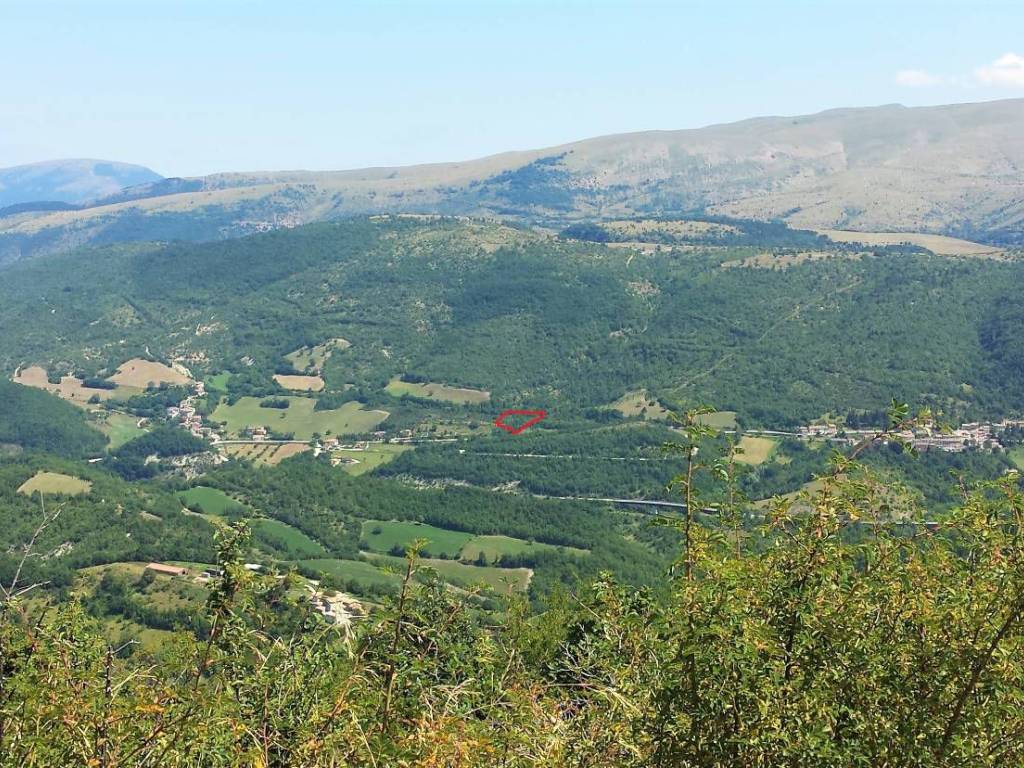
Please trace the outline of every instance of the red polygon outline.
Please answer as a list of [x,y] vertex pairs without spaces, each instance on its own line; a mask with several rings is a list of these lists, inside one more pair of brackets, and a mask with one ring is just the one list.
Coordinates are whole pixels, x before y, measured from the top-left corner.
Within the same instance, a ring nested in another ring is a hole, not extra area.
[[[524,410],[508,409],[501,413],[494,423],[495,426],[508,432],[513,435],[517,435],[544,419],[547,415],[546,411],[542,410]],[[504,423],[504,419],[510,416],[533,416],[517,428]]]

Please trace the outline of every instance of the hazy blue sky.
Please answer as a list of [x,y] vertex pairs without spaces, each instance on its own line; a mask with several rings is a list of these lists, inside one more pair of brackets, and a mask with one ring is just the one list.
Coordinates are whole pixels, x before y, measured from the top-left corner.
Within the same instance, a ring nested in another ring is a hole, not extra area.
[[221,171],[296,168],[329,169],[463,159],[510,149],[539,147],[602,134],[646,129],[694,127],[764,114],[802,114],[832,107],[898,102],[912,105],[1024,97],[1024,2],[770,1],[744,2],[493,2],[345,2],[244,2],[240,0],[0,1],[0,167],[57,157],[92,157],[142,163],[167,176]]

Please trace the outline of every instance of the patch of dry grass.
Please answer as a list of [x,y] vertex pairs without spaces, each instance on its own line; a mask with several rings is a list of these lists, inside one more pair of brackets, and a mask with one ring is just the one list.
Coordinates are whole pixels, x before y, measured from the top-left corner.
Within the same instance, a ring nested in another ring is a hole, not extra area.
[[283,388],[294,391],[312,391],[317,392],[323,390],[325,385],[323,380],[320,376],[306,375],[290,375],[276,374],[273,378]]
[[52,472],[40,471],[18,488],[19,493],[30,496],[36,493],[67,495],[73,496],[88,493],[92,486],[91,482],[73,476]]
[[878,232],[860,232],[844,230],[823,229],[816,231],[836,242],[847,243],[859,243],[869,246],[880,246],[909,244],[925,248],[938,255],[955,256],[1000,257],[1005,253],[1002,249],[994,246],[946,236],[922,233]]
[[139,358],[134,358],[121,364],[116,373],[107,379],[121,386],[145,388],[151,385],[159,385],[165,383],[175,385],[187,384],[191,382],[190,378],[183,373],[159,362],[149,361]]
[[107,400],[115,398],[123,398],[141,392],[141,388],[119,386],[115,389],[106,389],[85,387],[81,379],[70,376],[63,376],[59,384],[53,384],[48,381],[48,375],[46,370],[39,366],[32,366],[18,371],[13,378],[16,383],[45,390],[60,397],[80,406],[85,406],[91,398],[96,397],[101,400]]
[[653,398],[649,397],[645,389],[627,393],[609,406],[628,418],[641,417],[647,420],[663,420],[667,418],[669,412],[665,409]]

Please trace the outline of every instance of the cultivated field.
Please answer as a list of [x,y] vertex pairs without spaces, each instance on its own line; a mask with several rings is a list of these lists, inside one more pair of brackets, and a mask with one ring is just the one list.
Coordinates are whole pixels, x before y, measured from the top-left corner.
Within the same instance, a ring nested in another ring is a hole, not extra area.
[[320,376],[306,375],[288,375],[276,374],[273,378],[282,388],[294,391],[308,391],[319,392],[325,387],[324,381]]
[[225,452],[234,458],[244,459],[259,465],[275,465],[288,458],[310,450],[309,443],[288,443],[282,444],[257,442],[222,446]]
[[490,397],[490,392],[476,389],[455,387],[437,383],[411,383],[395,378],[388,383],[386,390],[391,396],[398,397],[405,395],[414,397],[448,402],[460,404],[476,404],[488,401]]
[[627,418],[642,417],[648,420],[663,420],[667,417],[669,412],[665,409],[655,400],[649,397],[645,389],[627,393],[609,406]]
[[79,478],[59,473],[42,471],[38,473],[24,483],[17,489],[19,493],[30,496],[36,493],[73,496],[88,493],[93,483]]
[[909,244],[925,248],[938,255],[961,256],[994,257],[1002,255],[1003,250],[998,247],[940,235],[916,233],[882,232],[857,232],[853,231],[824,229],[817,232],[837,242],[848,243],[859,243],[869,246],[879,246]]
[[266,408],[260,407],[261,398],[243,397],[233,405],[220,404],[211,416],[214,421],[226,422],[228,431],[232,434],[239,435],[248,427],[263,426],[277,433],[292,433],[297,440],[303,441],[310,440],[314,433],[338,435],[367,433],[371,431],[389,416],[388,412],[379,410],[364,410],[358,402],[349,402],[334,410],[314,411],[314,399],[292,396],[284,398],[290,402],[287,409]]
[[346,349],[351,346],[350,342],[342,338],[334,338],[312,347],[303,347],[284,356],[294,367],[298,371],[314,371],[320,373],[333,351]]
[[126,387],[146,388],[152,384],[157,385],[164,383],[175,385],[187,384],[191,382],[190,378],[183,373],[161,363],[135,358],[123,363],[114,375],[110,376],[108,380]]
[[388,553],[396,546],[405,548],[417,539],[424,539],[427,543],[422,553],[425,556],[445,554],[449,557],[457,557],[465,545],[474,538],[473,534],[443,529],[423,523],[408,521],[389,521],[367,520],[362,523],[361,541],[365,547],[373,551]]
[[740,440],[738,446],[744,452],[736,457],[738,462],[754,466],[762,464],[770,459],[779,445],[775,440],[769,438],[744,435]]
[[141,388],[132,388],[118,387],[114,389],[106,389],[85,387],[81,379],[70,376],[63,376],[59,385],[49,383],[46,370],[38,365],[18,370],[13,379],[16,383],[45,390],[81,406],[85,406],[91,398],[95,396],[102,400],[108,400],[116,398],[125,398],[141,392]]

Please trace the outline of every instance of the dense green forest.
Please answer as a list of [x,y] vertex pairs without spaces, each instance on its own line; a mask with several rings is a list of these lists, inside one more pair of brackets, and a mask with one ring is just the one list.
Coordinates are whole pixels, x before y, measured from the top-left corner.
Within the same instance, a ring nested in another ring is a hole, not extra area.
[[1021,262],[943,258],[899,248],[864,256],[831,245],[829,259],[783,260],[793,248],[769,247],[777,262],[754,267],[732,266],[765,250],[741,244],[635,253],[595,243],[556,239],[485,222],[357,219],[215,243],[119,246],[28,261],[8,267],[0,291],[0,321],[9,332],[0,341],[0,363],[12,370],[20,363],[61,364],[90,375],[106,373],[134,353],[208,360],[210,369],[232,371],[228,395],[281,396],[271,374],[287,369],[286,353],[340,336],[353,344],[326,362],[324,398],[374,400],[390,378],[404,374],[492,391],[491,406],[529,405],[572,418],[641,387],[676,404],[711,402],[738,412],[745,425],[784,426],[851,409],[872,409],[894,397],[929,404],[953,419],[1018,411],[1024,406],[1021,351],[1011,330],[1024,305]]
[[17,448],[41,450],[62,456],[76,458],[100,454],[108,441],[101,433],[89,425],[82,410],[46,392],[17,385],[4,378],[0,378],[0,444],[8,444]]

